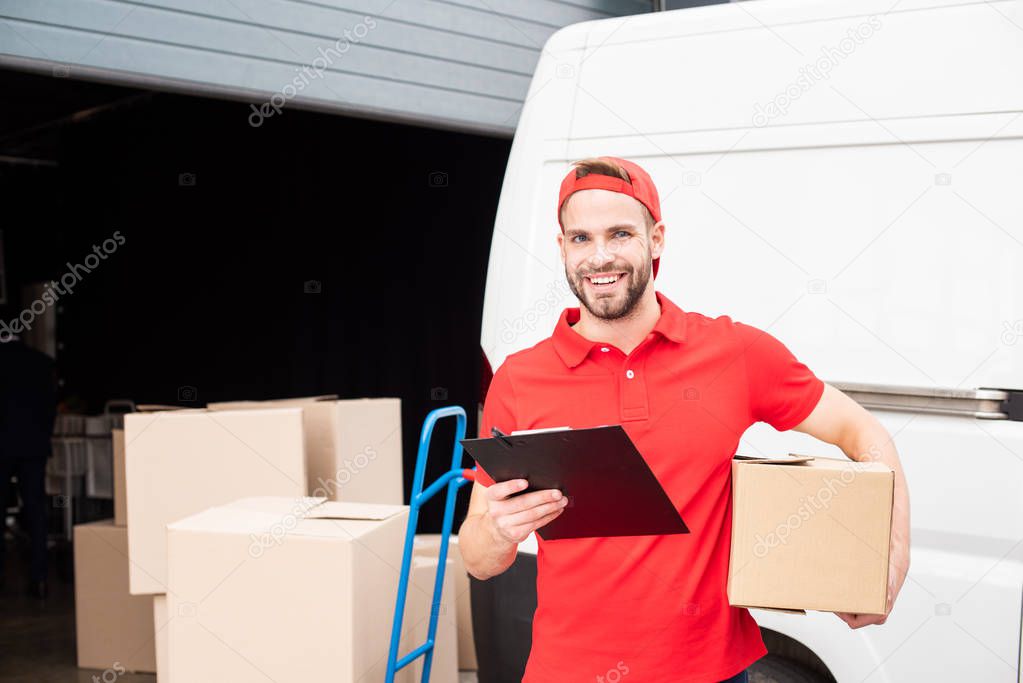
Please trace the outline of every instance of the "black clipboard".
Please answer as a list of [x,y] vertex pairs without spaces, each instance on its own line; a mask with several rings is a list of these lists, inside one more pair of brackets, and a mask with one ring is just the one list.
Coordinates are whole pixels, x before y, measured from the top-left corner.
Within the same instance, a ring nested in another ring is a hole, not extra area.
[[559,489],[568,499],[568,505],[562,514],[536,532],[544,540],[596,537],[656,535],[689,533],[689,529],[655,476],[622,427],[615,425],[595,428],[560,430],[490,438],[461,440],[463,447],[496,482],[524,478],[530,485],[519,494],[542,489]]

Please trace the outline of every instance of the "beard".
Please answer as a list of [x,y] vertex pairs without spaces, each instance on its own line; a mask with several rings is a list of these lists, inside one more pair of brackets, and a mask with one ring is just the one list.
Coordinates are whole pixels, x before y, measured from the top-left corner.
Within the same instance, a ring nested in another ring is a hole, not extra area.
[[[638,271],[627,264],[613,265],[615,267],[605,267],[598,271],[587,271],[582,274],[569,272],[566,266],[566,277],[571,290],[583,306],[595,317],[605,320],[621,319],[630,315],[645,291],[650,280],[652,259],[648,252],[643,265]],[[627,286],[624,293],[620,292],[612,296],[587,296],[585,277],[602,273],[617,273],[622,272],[627,274]]]

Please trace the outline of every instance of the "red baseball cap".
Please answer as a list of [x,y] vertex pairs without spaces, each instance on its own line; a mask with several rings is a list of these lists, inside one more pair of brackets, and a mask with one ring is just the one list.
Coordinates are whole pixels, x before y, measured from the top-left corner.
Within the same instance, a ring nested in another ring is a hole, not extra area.
[[[631,183],[620,178],[593,173],[580,178],[576,178],[576,167],[572,168],[563,179],[560,188],[557,212],[559,224],[563,233],[565,228],[561,221],[561,210],[566,200],[574,193],[581,190],[600,189],[621,193],[636,199],[648,209],[655,222],[660,222],[661,215],[658,192],[649,174],[635,163],[621,158],[603,156],[598,159],[612,162],[622,167],[628,173]],[[652,262],[653,276],[656,277],[659,264],[659,257]]]

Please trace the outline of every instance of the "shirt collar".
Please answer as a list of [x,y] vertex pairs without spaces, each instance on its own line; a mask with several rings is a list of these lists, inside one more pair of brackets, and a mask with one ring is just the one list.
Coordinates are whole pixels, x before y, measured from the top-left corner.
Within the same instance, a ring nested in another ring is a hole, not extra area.
[[[600,343],[585,338],[570,326],[580,320],[580,308],[565,308],[557,322],[552,338],[555,349],[565,364],[571,368],[578,366],[587,356],[592,348]],[[683,343],[686,339],[686,313],[660,292],[655,292],[656,299],[661,309],[661,313],[653,331],[674,342]]]

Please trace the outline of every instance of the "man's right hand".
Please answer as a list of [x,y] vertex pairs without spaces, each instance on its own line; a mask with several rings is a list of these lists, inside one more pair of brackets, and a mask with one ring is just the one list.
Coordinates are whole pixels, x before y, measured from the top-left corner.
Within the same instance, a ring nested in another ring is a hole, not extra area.
[[503,543],[516,545],[523,541],[534,531],[546,525],[561,514],[567,504],[567,498],[557,489],[545,489],[514,496],[529,486],[525,479],[515,479],[493,484],[485,490],[485,498],[487,505],[487,511],[483,516],[484,523],[496,540]]

